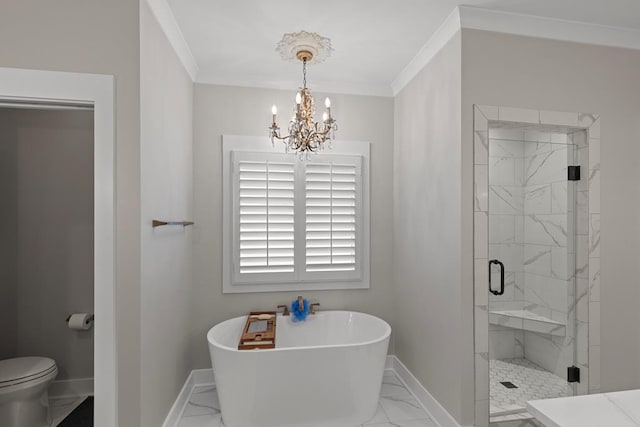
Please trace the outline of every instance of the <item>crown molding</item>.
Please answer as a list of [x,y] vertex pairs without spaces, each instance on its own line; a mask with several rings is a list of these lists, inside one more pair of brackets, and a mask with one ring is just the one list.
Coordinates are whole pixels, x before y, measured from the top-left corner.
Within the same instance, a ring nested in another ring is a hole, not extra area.
[[187,42],[167,1],[165,0],[146,0],[152,12],[176,54],[191,78],[194,83],[199,72],[199,66]]
[[421,71],[461,28],[461,23],[459,9],[457,6],[413,58],[396,77],[391,84],[393,96],[395,96]]
[[482,30],[556,40],[640,50],[640,30],[573,21],[485,9],[467,6],[459,6],[460,18],[462,28]]
[[459,6],[450,14],[439,28],[409,63],[397,76],[391,85],[394,97],[422,70],[460,29],[472,29],[572,42],[603,46],[624,48],[640,50],[640,30],[587,23],[486,9],[468,6]]
[[[469,6],[460,6],[455,8],[413,58],[398,74],[389,86],[382,84],[318,84],[314,90],[323,92],[378,96],[396,96],[434,57],[461,29],[472,29],[595,45],[633,49],[640,50],[640,30],[602,25],[486,9]],[[194,82],[210,84],[278,89],[290,89],[290,85],[241,80],[226,79],[213,73],[200,72],[199,66],[179,26],[167,0],[146,0],[158,22],[184,67]]]

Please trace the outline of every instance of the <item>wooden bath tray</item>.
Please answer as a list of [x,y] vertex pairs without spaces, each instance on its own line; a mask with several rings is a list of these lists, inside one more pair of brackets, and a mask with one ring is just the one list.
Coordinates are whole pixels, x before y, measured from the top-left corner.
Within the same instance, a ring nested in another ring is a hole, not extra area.
[[256,311],[249,313],[238,346],[238,350],[267,349],[275,348],[276,340],[276,311]]

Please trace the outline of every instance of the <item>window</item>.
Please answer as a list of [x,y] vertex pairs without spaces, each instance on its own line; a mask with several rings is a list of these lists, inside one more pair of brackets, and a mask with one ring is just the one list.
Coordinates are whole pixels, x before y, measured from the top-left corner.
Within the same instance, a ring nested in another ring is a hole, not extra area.
[[312,155],[309,160],[301,161],[294,155],[283,153],[281,147],[272,149],[270,144],[262,138],[225,136],[223,140],[223,219],[224,223],[223,278],[223,292],[231,293],[295,290],[342,289],[369,288],[368,143],[336,141],[334,150]]

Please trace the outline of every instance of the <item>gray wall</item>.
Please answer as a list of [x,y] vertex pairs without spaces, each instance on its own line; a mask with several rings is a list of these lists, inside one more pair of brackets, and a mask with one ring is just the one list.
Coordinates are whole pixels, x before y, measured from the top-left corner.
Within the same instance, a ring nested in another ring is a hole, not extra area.
[[173,227],[151,228],[151,219],[172,220],[191,220],[193,213],[192,207],[193,185],[192,130],[193,84],[147,5],[144,1],[141,5],[141,86],[141,144],[142,241],[141,356],[142,426],[156,427],[161,425],[186,379],[191,367],[189,342],[192,263],[192,227]]
[[463,283],[470,283],[461,275],[463,230],[462,209],[471,209],[471,205],[465,206],[461,198],[462,185],[461,116],[461,36],[459,32],[395,98],[394,193],[394,289],[396,298],[395,335],[395,347],[397,356],[453,417],[463,424],[470,424],[473,419],[473,338],[471,328],[471,299],[464,300]]
[[[191,344],[193,355],[192,369],[211,367],[205,333],[216,323],[229,318],[245,314],[250,310],[275,308],[277,304],[289,303],[298,294],[320,300],[322,309],[351,309],[374,314],[388,321],[394,327],[392,268],[392,212],[393,102],[391,98],[339,95],[332,94],[332,112],[340,127],[337,139],[371,141],[371,284],[368,290],[240,294],[222,294],[222,134],[265,136],[268,145],[267,131],[271,118],[271,104],[277,104],[282,118],[294,107],[295,88],[287,91],[195,84],[194,100],[194,198],[195,202],[194,271],[194,285],[192,311]],[[314,93],[314,97],[321,103],[326,94]]]
[[3,205],[3,211],[12,210],[13,246],[9,257],[13,259],[12,277],[2,282],[2,288],[13,288],[13,294],[7,302],[11,306],[13,317],[8,324],[14,334],[13,346],[7,357],[44,356],[54,358],[59,368],[57,380],[85,378],[93,377],[93,331],[73,331],[68,329],[64,319],[73,312],[93,313],[93,113],[84,111],[49,111],[0,109],[5,125],[1,127],[4,139],[14,148],[14,165],[9,166],[16,172],[3,185],[10,185],[8,203]]
[[0,360],[8,358],[15,357],[17,342],[17,329],[15,324],[17,315],[17,248],[18,242],[17,211],[17,139],[13,137],[15,132],[11,132],[12,125],[9,115],[0,111],[0,197],[1,201],[0,208],[0,247]]
[[129,0],[113,0],[106,2],[79,2],[68,0],[49,2],[38,0],[4,0],[0,17],[0,67],[8,67],[109,74],[115,76],[116,192],[116,311],[118,390],[118,419],[121,427],[134,427],[140,424],[140,368],[140,193],[139,98],[139,2]]
[[[640,51],[595,46],[464,29],[462,46],[463,58],[462,91],[464,169],[471,169],[473,104],[498,105],[548,110],[599,113],[602,121],[601,186],[601,391],[640,388],[640,338],[638,334],[640,295],[638,260],[640,256],[640,187],[633,171],[637,170],[640,156]],[[472,198],[473,180],[470,175],[463,182],[463,196]],[[465,263],[465,271],[472,270],[472,263]],[[472,210],[464,211],[471,221]],[[472,294],[470,285],[465,291]]]

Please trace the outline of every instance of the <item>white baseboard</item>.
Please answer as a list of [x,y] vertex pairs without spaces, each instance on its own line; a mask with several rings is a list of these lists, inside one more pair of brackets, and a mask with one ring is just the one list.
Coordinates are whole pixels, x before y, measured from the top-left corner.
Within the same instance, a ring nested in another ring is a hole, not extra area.
[[163,427],[175,427],[180,419],[185,406],[189,399],[192,390],[197,385],[194,380],[194,372],[202,370],[193,370],[189,375],[170,410],[162,426]]
[[[386,358],[385,365],[385,369],[394,371],[408,389],[431,415],[438,424],[442,427],[461,427],[453,417],[448,412],[424,387],[396,356],[391,355]],[[199,386],[212,385],[214,382],[213,369],[198,369],[191,372],[187,379],[163,424],[163,427],[175,427],[180,419],[183,411],[194,387]]]
[[74,379],[53,381],[48,389],[48,394],[50,398],[64,398],[94,395],[94,378],[81,378],[79,379]]
[[441,427],[461,427],[459,423],[448,412],[431,394],[396,356],[388,356],[392,361],[392,368],[396,374],[402,381],[406,387],[416,398]]
[[194,382],[194,386],[199,386],[210,385],[214,384],[214,377],[212,369],[196,369],[198,370],[193,370],[191,374],[193,378]]
[[183,411],[191,395],[193,388],[197,386],[213,385],[214,383],[213,369],[197,369],[191,371],[177,398],[169,412],[164,422],[162,427],[175,427],[180,419]]

